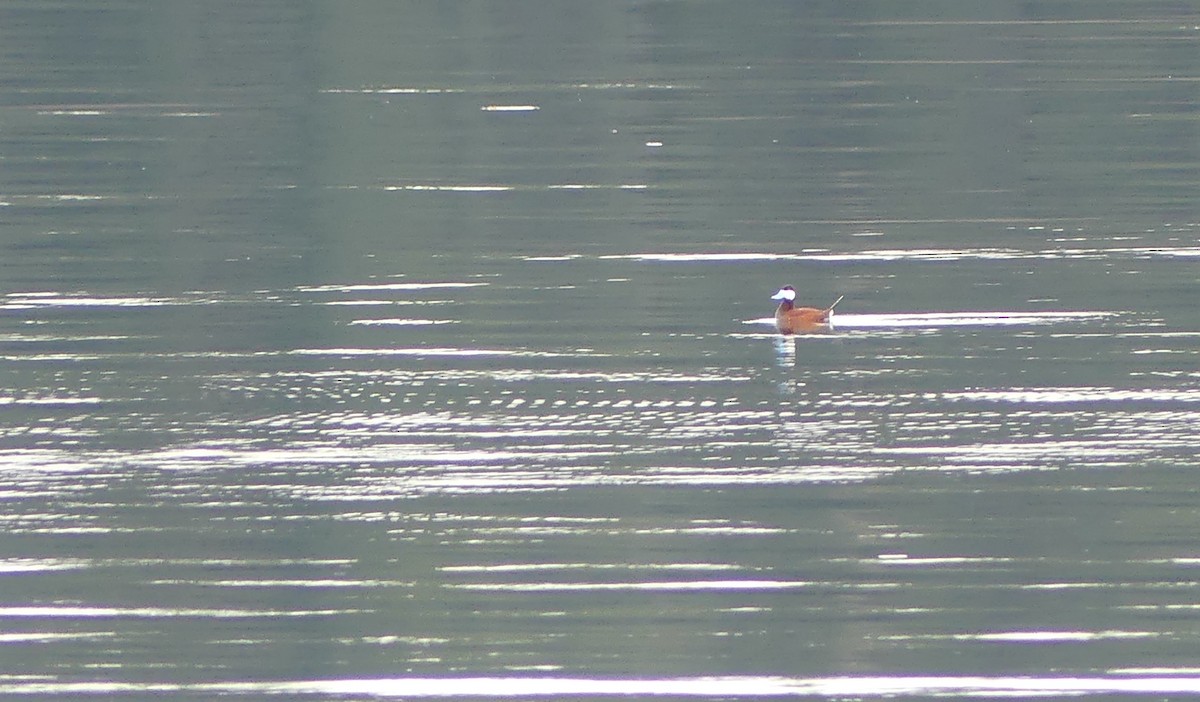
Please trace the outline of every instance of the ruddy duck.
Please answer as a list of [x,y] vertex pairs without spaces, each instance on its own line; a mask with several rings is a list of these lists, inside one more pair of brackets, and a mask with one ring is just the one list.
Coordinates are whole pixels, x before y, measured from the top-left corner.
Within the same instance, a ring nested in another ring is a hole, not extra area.
[[840,297],[832,304],[828,308],[820,309],[808,307],[796,307],[794,304],[796,293],[793,287],[789,285],[780,289],[771,299],[781,301],[775,313],[775,321],[778,331],[784,334],[792,334],[815,331],[828,330],[834,307],[845,297]]

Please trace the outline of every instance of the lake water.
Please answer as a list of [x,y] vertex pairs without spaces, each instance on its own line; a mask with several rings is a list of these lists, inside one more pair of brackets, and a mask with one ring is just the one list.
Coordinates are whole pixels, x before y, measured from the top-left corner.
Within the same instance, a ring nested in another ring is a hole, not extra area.
[[[1200,369],[1200,273],[1200,14],[1186,3],[603,2],[65,2],[0,6],[0,696],[45,699],[826,699],[1043,696],[1174,697],[1200,695]],[[844,296],[829,332],[785,338],[773,332],[770,294],[789,283],[813,306]]]

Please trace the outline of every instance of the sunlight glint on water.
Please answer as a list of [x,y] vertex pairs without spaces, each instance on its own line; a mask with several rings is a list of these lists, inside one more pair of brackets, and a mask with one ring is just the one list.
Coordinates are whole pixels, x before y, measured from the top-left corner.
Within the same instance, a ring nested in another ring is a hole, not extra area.
[[[429,4],[227,3],[219,11],[169,3],[146,12],[118,2],[0,6],[0,73],[7,87],[0,138],[0,661],[0,695],[17,699],[736,699],[1188,697],[1197,696],[1196,426],[1200,426],[1197,278],[1196,18],[1178,4],[1147,4],[1134,16],[1097,3],[1021,4],[595,3]],[[789,338],[774,333],[770,293],[792,284],[806,306],[839,302],[831,328]]]

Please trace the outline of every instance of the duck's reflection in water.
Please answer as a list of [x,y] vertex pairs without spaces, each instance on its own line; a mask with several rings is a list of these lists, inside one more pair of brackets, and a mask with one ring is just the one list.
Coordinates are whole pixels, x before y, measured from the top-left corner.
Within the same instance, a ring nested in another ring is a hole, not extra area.
[[777,358],[777,364],[781,367],[790,367],[796,365],[797,347],[798,337],[814,335],[827,334],[833,331],[832,323],[818,323],[803,326],[790,333],[779,334],[774,339]]
[[[797,341],[794,335],[781,335],[774,337],[777,365],[781,368],[790,369],[797,364]],[[796,379],[790,372],[784,379],[779,382],[777,388],[780,395],[787,396],[794,395],[803,384]]]
[[[802,337],[807,336],[826,334],[833,332],[833,326],[829,323],[808,325],[802,330],[798,330],[794,333],[776,335],[773,339],[776,355],[776,364],[779,368],[791,369],[799,366],[798,353],[799,344],[803,343]],[[778,389],[781,395],[793,395],[805,384],[790,375],[779,383]]]
[[794,335],[784,335],[780,334],[774,338],[777,365],[784,368],[791,367],[796,364],[796,339]]

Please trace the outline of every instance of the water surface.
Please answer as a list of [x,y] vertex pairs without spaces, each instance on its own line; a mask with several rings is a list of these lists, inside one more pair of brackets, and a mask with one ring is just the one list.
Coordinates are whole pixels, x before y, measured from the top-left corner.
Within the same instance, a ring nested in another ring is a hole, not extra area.
[[[695,698],[699,699],[1196,695],[1197,691],[1196,464],[1197,370],[1196,52],[1199,18],[1175,4],[1075,3],[1004,8],[656,2],[615,4],[219,3],[18,3],[0,11],[0,200],[0,498],[0,693],[49,699]],[[785,339],[772,330],[770,293],[789,283],[813,306],[844,297],[830,331]]]

